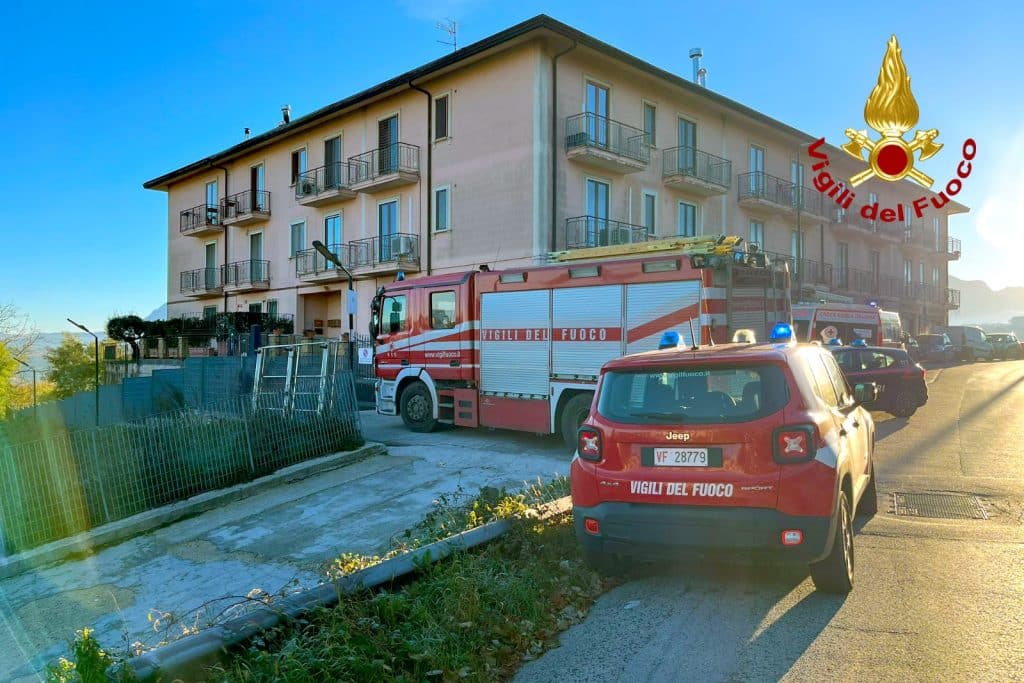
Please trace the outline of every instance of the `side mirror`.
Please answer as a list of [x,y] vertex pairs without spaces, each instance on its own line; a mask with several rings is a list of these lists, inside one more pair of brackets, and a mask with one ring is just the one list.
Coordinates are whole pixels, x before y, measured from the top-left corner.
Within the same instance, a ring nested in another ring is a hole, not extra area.
[[857,383],[854,388],[854,398],[857,403],[863,405],[869,405],[873,403],[877,400],[877,385],[874,383]]

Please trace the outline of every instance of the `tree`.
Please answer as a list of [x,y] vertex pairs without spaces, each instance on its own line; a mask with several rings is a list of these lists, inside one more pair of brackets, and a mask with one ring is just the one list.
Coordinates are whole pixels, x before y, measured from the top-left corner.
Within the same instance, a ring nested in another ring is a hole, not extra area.
[[127,342],[132,348],[132,361],[138,363],[141,356],[139,342],[148,332],[150,324],[143,320],[137,315],[116,316],[108,320],[106,331],[108,338]]
[[38,332],[32,325],[28,317],[20,312],[12,303],[0,303],[0,343],[6,346],[10,355],[22,359],[27,358],[30,350],[38,338]]
[[9,352],[5,343],[0,340],[0,418],[4,417],[13,407],[14,391],[11,380],[17,368],[17,364]]
[[53,398],[62,399],[79,392],[93,390],[95,368],[93,351],[70,334],[65,333],[60,345],[46,352],[45,356],[50,368],[45,378],[54,384]]

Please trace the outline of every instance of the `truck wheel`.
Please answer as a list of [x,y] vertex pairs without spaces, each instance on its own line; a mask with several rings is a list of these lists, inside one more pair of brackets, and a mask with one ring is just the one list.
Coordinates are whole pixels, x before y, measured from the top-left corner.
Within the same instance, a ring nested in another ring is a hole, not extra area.
[[560,432],[566,447],[574,452],[577,447],[577,433],[579,428],[588,416],[593,397],[588,391],[572,397],[563,408],[560,423]]
[[873,517],[877,512],[878,506],[876,480],[874,468],[872,463],[870,474],[870,479],[868,484],[864,491],[857,507],[857,514],[866,517]]
[[899,393],[894,397],[891,410],[889,412],[893,415],[900,418],[910,418],[916,412],[918,405],[918,400],[913,391],[905,390]]
[[436,425],[436,421],[433,417],[433,406],[429,390],[423,382],[417,381],[407,387],[402,393],[400,404],[401,417],[408,428],[415,432],[425,433],[433,430]]
[[838,514],[832,550],[824,560],[810,565],[811,578],[817,590],[828,593],[845,594],[852,591],[854,568],[853,533],[850,514],[850,504],[845,493],[840,493],[838,504]]

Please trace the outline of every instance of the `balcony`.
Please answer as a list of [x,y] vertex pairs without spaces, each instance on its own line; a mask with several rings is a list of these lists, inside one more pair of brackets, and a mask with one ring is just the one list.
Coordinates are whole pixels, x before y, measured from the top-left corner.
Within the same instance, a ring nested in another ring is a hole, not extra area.
[[203,236],[220,233],[223,229],[220,217],[220,209],[219,205],[202,204],[180,212],[179,219],[179,232],[184,235]]
[[607,171],[619,174],[631,173],[644,170],[650,160],[650,146],[644,131],[592,113],[583,113],[567,117],[565,122],[566,134],[565,142],[567,158]]
[[946,294],[946,299],[945,306],[949,309],[956,310],[960,308],[960,289],[954,289],[946,288],[945,292]]
[[875,272],[849,268],[833,268],[833,286],[836,291],[846,294],[863,303],[869,300],[877,300],[881,299],[896,300],[902,296],[902,282],[897,278],[890,276],[883,276]]
[[269,218],[271,210],[270,206],[271,192],[263,190],[256,191],[247,190],[227,197],[221,202],[221,213],[224,226],[234,225],[241,226],[257,223]]
[[777,213],[787,213],[793,210],[792,200],[791,183],[780,178],[761,172],[751,172],[738,175],[738,201],[740,205],[752,208],[764,209]]
[[879,243],[883,242],[902,243],[905,239],[905,227],[901,224],[886,223],[879,221],[871,221],[854,212],[843,211],[842,213],[837,212],[833,219],[835,225],[833,229],[842,233],[858,235],[867,238],[871,241]]
[[645,226],[635,225],[613,220],[591,216],[581,216],[566,219],[566,249],[573,249],[619,245],[650,241],[654,238]]
[[348,160],[350,189],[359,192],[374,192],[393,188],[418,182],[420,177],[419,162],[419,146],[403,143],[395,143],[386,147],[380,148],[352,157]]
[[836,205],[823,194],[811,187],[790,184],[789,189],[791,196],[792,212],[805,214],[811,219],[817,219],[823,221],[831,221],[832,213],[831,208]]
[[238,293],[268,289],[270,285],[269,261],[263,260],[244,260],[224,265],[223,280],[225,290],[230,293]]
[[665,185],[705,196],[722,195],[730,190],[732,176],[731,161],[702,151],[693,147],[677,147],[663,151],[663,181]]
[[342,245],[338,254],[342,263],[349,267],[354,276],[372,276],[407,271],[415,272],[420,270],[419,236],[413,234],[398,233],[389,235],[378,236],[352,241]]
[[[309,249],[296,252],[295,259],[295,271],[296,277],[305,282],[326,282],[347,279],[345,272],[329,261],[315,249]],[[342,244],[332,244],[327,247],[350,271],[353,265],[348,261],[349,256],[348,245]]]
[[[948,238],[944,256],[949,260],[958,260],[961,256],[961,240],[958,238]],[[959,298],[957,298],[957,303],[956,308],[959,308]],[[957,292],[957,297],[959,297],[959,290],[950,290]]]
[[799,291],[801,287],[831,287],[833,283],[833,264],[819,262],[814,260],[800,258],[773,252],[765,252],[774,263],[787,262],[791,278],[791,288],[795,291]]
[[180,291],[182,295],[200,298],[204,297],[217,296],[223,293],[223,286],[220,267],[216,267],[202,268],[180,272]]
[[346,162],[339,162],[315,168],[299,175],[295,184],[295,196],[298,203],[305,206],[322,206],[350,199],[356,196],[356,192],[350,188],[351,180],[350,164]]

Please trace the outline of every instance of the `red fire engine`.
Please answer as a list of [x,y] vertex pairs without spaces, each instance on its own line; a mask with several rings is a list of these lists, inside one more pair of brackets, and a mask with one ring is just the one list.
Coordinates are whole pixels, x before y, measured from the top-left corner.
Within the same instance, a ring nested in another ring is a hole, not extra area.
[[622,355],[656,349],[665,331],[677,330],[682,344],[726,342],[740,329],[765,339],[775,321],[790,322],[789,273],[785,266],[770,266],[762,254],[744,251],[742,238],[721,236],[592,248],[554,254],[555,265],[493,271],[483,270],[403,280],[381,287],[373,299],[370,332],[375,341],[376,402],[378,414],[400,415],[412,431],[431,431],[438,422],[470,427],[484,426],[548,434],[560,433],[570,447],[575,447],[577,429],[588,414],[601,364]]

